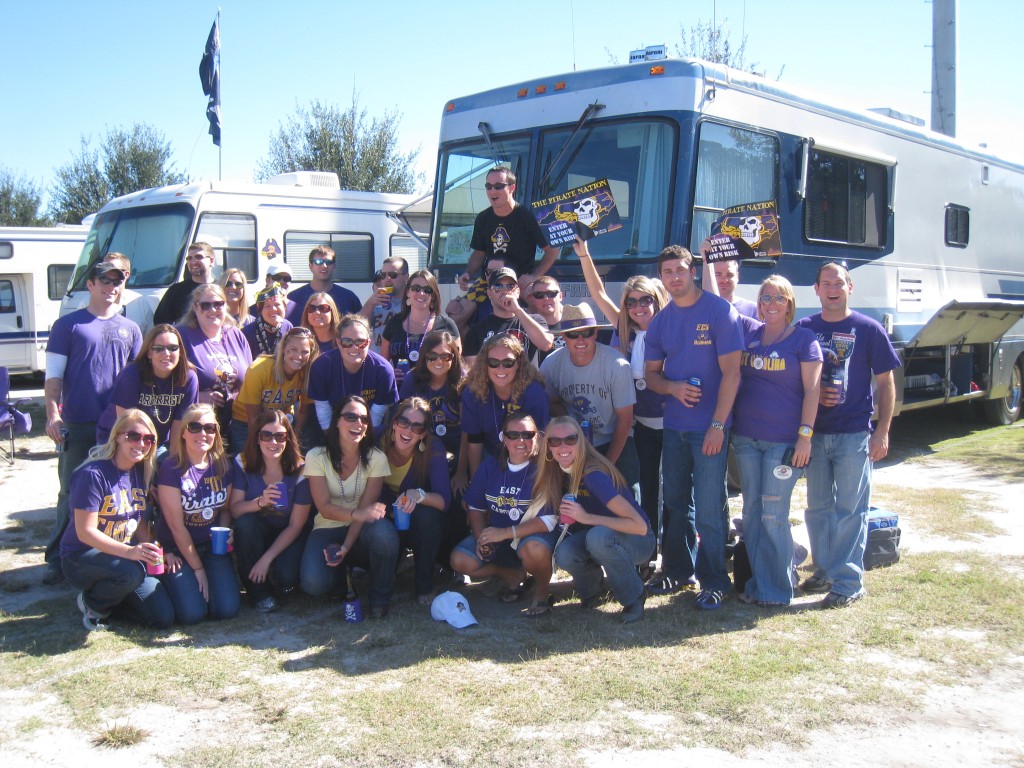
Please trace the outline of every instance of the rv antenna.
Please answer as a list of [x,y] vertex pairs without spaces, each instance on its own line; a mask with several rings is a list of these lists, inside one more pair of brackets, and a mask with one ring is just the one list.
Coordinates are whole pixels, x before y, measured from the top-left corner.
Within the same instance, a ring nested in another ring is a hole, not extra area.
[[572,33],[572,41],[573,63],[573,71],[576,71],[576,58],[575,35],[574,5],[573,0],[569,0],[570,4],[571,23]]

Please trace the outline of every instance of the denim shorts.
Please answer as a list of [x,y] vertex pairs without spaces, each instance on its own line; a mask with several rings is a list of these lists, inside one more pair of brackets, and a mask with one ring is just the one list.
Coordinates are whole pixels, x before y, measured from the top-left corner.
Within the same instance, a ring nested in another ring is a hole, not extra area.
[[[518,554],[511,546],[511,541],[507,540],[495,544],[495,557],[489,562],[497,567],[518,569],[522,567],[521,561]],[[537,541],[553,551],[558,535],[555,531],[527,535],[520,539],[520,547],[524,542]],[[470,534],[454,547],[454,551],[459,551],[471,557],[478,562],[483,563],[476,555],[476,537]]]

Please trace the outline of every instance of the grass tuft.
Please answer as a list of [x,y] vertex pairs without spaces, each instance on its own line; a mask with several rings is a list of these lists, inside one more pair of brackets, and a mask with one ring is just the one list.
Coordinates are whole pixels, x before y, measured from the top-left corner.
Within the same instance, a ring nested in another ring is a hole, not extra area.
[[127,723],[115,723],[97,734],[92,740],[93,745],[100,748],[121,749],[139,744],[149,736],[149,732],[137,726]]

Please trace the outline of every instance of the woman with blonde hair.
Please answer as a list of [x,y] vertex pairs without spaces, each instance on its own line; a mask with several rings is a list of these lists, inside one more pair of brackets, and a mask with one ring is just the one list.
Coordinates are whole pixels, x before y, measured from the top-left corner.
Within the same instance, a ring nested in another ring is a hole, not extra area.
[[161,579],[173,602],[177,620],[184,624],[196,624],[208,614],[215,619],[232,618],[240,608],[240,590],[230,555],[212,553],[211,528],[230,527],[232,521],[229,502],[232,486],[232,472],[227,458],[213,407],[209,404],[200,403],[190,407],[184,415],[185,428],[158,472],[157,492],[160,508],[158,536],[165,546],[165,573]]
[[643,615],[645,598],[644,586],[636,567],[646,562],[654,542],[649,521],[616,468],[586,440],[578,423],[570,417],[555,417],[549,424],[541,447],[542,456],[529,513],[544,510],[558,510],[563,525],[567,527],[566,534],[554,550],[557,566],[572,574],[576,591],[585,609],[599,604],[603,569],[614,597],[623,607],[621,616],[623,623],[637,622]]
[[334,301],[330,294],[323,292],[316,292],[310,296],[303,310],[302,319],[302,326],[310,329],[316,337],[319,354],[324,354],[334,349],[339,333],[342,315],[340,314]]
[[235,322],[237,327],[243,328],[252,323],[255,319],[249,312],[249,306],[247,298],[247,277],[241,269],[235,268],[229,268],[224,271],[217,283],[223,288],[227,302],[227,312]]
[[116,608],[123,607],[129,617],[143,624],[158,627],[169,627],[175,617],[171,603],[155,578],[147,575],[146,565],[158,565],[162,556],[158,547],[151,539],[147,491],[154,472],[156,431],[150,418],[140,409],[130,408],[123,411],[113,424],[106,442],[89,450],[89,459],[75,470],[71,480],[69,500],[72,515],[60,543],[61,567],[68,582],[79,590],[77,604],[87,631],[106,629],[104,621]]

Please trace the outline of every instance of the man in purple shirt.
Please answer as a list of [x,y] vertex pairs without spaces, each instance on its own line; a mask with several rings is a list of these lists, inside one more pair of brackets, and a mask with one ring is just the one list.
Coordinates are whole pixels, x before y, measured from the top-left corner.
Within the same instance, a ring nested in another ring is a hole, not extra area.
[[[867,516],[870,498],[871,463],[888,455],[888,435],[895,404],[895,385],[892,371],[901,365],[886,332],[878,322],[848,308],[854,284],[845,265],[829,262],[820,266],[814,287],[823,311],[799,321],[796,326],[813,330],[821,346],[824,359],[819,407],[812,438],[811,461],[807,468],[807,509],[805,515],[814,571],[800,586],[805,593],[828,593],[822,603],[823,608],[843,608],[860,599],[865,593],[863,585],[863,556],[867,539]],[[869,427],[875,403],[872,396],[872,378],[876,386],[878,418],[873,432]]]
[[[673,244],[658,256],[659,276],[673,300],[654,317],[646,334],[645,369],[647,385],[652,391],[669,396],[665,404],[663,453],[665,516],[663,542],[662,574],[647,585],[653,594],[670,594],[699,579],[701,589],[695,606],[709,610],[719,608],[731,584],[725,565],[727,518],[725,503],[725,476],[730,414],[739,385],[742,336],[737,311],[726,301],[696,287],[692,253]],[[696,534],[700,534],[700,547],[696,545]]]
[[312,294],[318,292],[329,293],[341,314],[359,313],[363,305],[354,292],[333,282],[336,260],[335,250],[325,245],[313,247],[309,256],[309,265],[312,278],[308,284],[289,293],[288,298],[294,303],[286,318],[294,327],[302,326],[305,305]]
[[86,458],[89,450],[96,442],[96,425],[106,406],[117,375],[139,353],[143,336],[138,325],[120,314],[119,298],[126,274],[119,263],[105,261],[95,265],[86,283],[90,298],[87,306],[58,319],[52,327],[47,347],[46,377],[44,387],[47,435],[54,441],[59,452],[58,469],[60,487],[55,521],[45,553],[47,569],[43,582],[53,585],[63,580],[59,557],[59,545],[71,513],[68,502],[71,474]]

